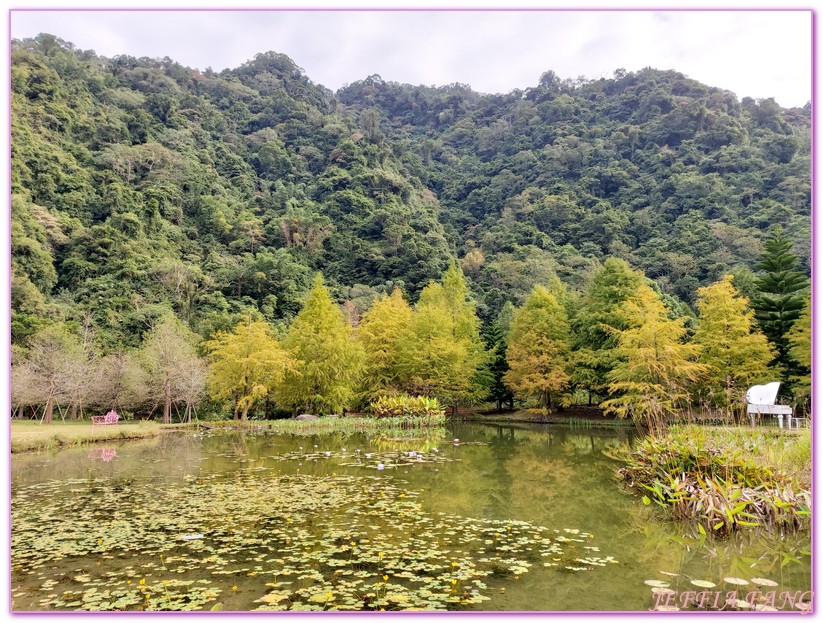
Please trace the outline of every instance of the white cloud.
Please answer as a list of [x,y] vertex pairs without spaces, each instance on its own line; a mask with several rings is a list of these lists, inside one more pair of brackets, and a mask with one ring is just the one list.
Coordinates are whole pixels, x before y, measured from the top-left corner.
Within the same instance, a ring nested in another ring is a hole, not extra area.
[[27,37],[46,31],[102,55],[167,56],[190,67],[221,69],[238,66],[260,52],[271,50],[288,54],[312,80],[333,89],[378,72],[385,80],[418,84],[467,83],[480,92],[502,92],[534,86],[542,73],[550,69],[563,78],[610,76],[620,66],[632,72],[647,66],[676,70],[710,85],[732,90],[740,97],[774,97],[783,106],[801,106],[811,98],[811,12],[796,11],[467,11],[461,12],[333,11],[230,11],[140,12],[12,11],[11,27],[13,37]]

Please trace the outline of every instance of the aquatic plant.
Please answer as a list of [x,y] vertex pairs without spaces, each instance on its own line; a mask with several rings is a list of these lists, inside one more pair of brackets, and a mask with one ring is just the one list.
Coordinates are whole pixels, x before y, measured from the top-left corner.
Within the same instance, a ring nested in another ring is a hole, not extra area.
[[382,396],[370,404],[370,411],[378,418],[396,417],[401,418],[418,418],[433,419],[443,421],[445,417],[445,411],[437,399],[424,396],[395,395],[397,396]]
[[766,464],[754,462],[744,445],[718,447],[701,431],[680,431],[676,429],[665,436],[645,439],[629,457],[627,465],[617,471],[629,488],[644,494],[643,501],[647,504],[655,503],[667,509],[674,518],[697,521],[700,532],[727,535],[738,528],[759,526],[796,529],[806,526],[810,511],[810,492],[788,475]]
[[79,479],[36,484],[12,492],[12,581],[14,610],[416,610],[464,609],[491,599],[492,585],[500,585],[540,564],[567,573],[595,569],[617,561],[589,546],[593,535],[574,529],[553,529],[521,521],[498,521],[427,512],[416,498],[418,493],[382,476],[333,476],[279,475],[262,466],[233,474],[231,480],[218,476],[188,476],[183,483],[148,483],[129,489],[104,479]]
[[245,424],[231,420],[210,422],[204,427],[214,431],[230,430],[234,431],[238,430],[254,433],[288,434],[302,436],[310,436],[328,434],[348,435],[359,433],[392,437],[416,438],[434,436],[445,437],[446,433],[443,419],[435,418],[402,417],[390,417],[378,418],[350,415],[343,417],[324,416],[314,420],[285,419],[281,420],[254,420]]

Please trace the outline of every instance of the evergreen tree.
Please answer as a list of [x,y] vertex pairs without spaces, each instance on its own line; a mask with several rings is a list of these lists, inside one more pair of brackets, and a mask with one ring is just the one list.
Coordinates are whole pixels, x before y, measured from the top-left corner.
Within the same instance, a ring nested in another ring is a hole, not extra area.
[[362,347],[355,341],[352,327],[347,324],[340,308],[334,304],[324,283],[322,275],[318,273],[304,306],[292,323],[283,343],[284,347],[297,362],[295,368],[287,371],[275,394],[279,402],[296,410],[301,409],[320,414],[340,413],[351,405],[355,397],[355,389],[362,370],[363,356]]
[[586,291],[573,313],[571,322],[574,332],[574,344],[572,381],[576,386],[588,390],[590,403],[593,393],[604,394],[608,387],[607,376],[619,361],[616,349],[619,331],[626,328],[625,321],[621,313],[621,306],[634,291],[644,283],[643,273],[631,268],[625,260],[609,257],[593,275]]
[[685,403],[689,384],[706,372],[706,365],[695,362],[700,352],[697,345],[683,343],[686,331],[684,318],[669,319],[667,309],[658,296],[648,285],[643,284],[636,289],[620,308],[621,319],[627,328],[618,332],[616,352],[622,360],[608,375],[609,393],[617,396],[602,403],[607,413],[613,413],[622,418],[631,417],[634,421],[643,422],[653,433],[660,430],[667,416]]
[[413,311],[398,287],[389,296],[383,295],[364,313],[358,329],[358,336],[364,350],[365,357],[362,384],[364,394],[371,399],[378,397],[382,394],[399,392],[407,384],[402,370],[400,356],[400,344],[410,338]]
[[692,341],[701,348],[699,361],[708,366],[706,375],[700,385],[700,393],[707,397],[711,406],[727,409],[732,413],[745,403],[745,393],[752,384],[769,381],[769,362],[774,358],[774,352],[767,339],[753,324],[754,312],[748,309],[748,299],[739,295],[732,282],[732,275],[727,275],[724,279],[712,285],[698,290],[697,308],[699,313],[699,321]]
[[211,362],[208,379],[209,393],[214,400],[232,404],[235,419],[247,420],[248,413],[255,405],[269,397],[275,388],[282,380],[287,370],[291,369],[295,363],[272,335],[268,324],[261,321],[253,322],[249,319],[238,324],[232,332],[219,332],[203,345],[210,354]]
[[496,405],[498,411],[502,410],[505,403],[512,409],[514,397],[513,392],[506,386],[504,377],[510,368],[506,356],[508,334],[514,309],[513,305],[507,301],[496,318],[489,324],[484,333],[484,338],[489,356],[488,371],[490,376],[489,397]]
[[567,371],[569,366],[570,334],[566,312],[555,296],[541,285],[536,285],[522,307],[515,312],[508,338],[507,359],[510,369],[504,376],[506,384],[519,395],[536,397],[542,407],[552,406],[552,396],[562,392],[568,385],[570,377]]
[[777,350],[777,355],[772,364],[782,368],[787,376],[797,372],[793,362],[788,355],[789,344],[787,334],[796,320],[800,317],[804,302],[804,294],[810,283],[804,274],[796,270],[797,256],[791,252],[791,242],[778,228],[765,243],[765,254],[757,266],[762,271],[757,281],[758,295],[752,300],[755,316],[763,331]]

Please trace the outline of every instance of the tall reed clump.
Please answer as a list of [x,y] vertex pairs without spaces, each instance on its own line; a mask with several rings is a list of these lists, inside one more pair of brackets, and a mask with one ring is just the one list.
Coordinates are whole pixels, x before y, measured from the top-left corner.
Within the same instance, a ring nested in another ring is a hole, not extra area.
[[[629,455],[628,464],[617,472],[631,490],[644,494],[643,501],[647,504],[655,503],[667,509],[674,518],[697,522],[700,531],[725,536],[742,527],[762,527],[793,530],[807,526],[810,513],[810,492],[804,485],[804,481],[780,468],[786,457],[804,456],[802,437],[796,438],[796,443],[768,442],[767,437],[754,434],[743,444],[745,433],[709,432],[695,426],[672,429],[666,436],[645,439],[636,450]],[[761,444],[752,448],[752,440]]]

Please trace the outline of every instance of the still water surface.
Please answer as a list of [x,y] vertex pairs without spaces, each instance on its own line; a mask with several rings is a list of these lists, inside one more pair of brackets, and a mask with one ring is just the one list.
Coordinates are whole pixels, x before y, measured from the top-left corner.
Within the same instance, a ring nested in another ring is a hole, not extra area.
[[[350,560],[357,540],[375,544],[391,527],[409,531],[404,519],[421,524],[420,538],[448,559],[461,532],[441,525],[438,535],[425,533],[443,517],[457,527],[464,521],[511,536],[512,525],[524,541],[540,535],[573,539],[574,553],[556,554],[529,550],[529,568],[490,574],[475,585],[461,579],[454,587],[482,599],[435,603],[451,610],[557,611],[580,610],[647,610],[660,603],[644,580],[664,581],[675,591],[697,590],[690,580],[710,581],[724,591],[734,590],[723,578],[766,578],[778,583],[778,593],[810,590],[809,534],[787,535],[752,533],[723,542],[702,541],[621,490],[613,474],[618,464],[602,452],[633,443],[633,430],[574,430],[557,426],[453,423],[444,438],[408,443],[357,435],[304,437],[260,434],[169,434],[153,440],[12,457],[12,589],[14,610],[83,609],[139,609],[162,606],[156,596],[145,598],[148,587],[178,577],[219,589],[191,602],[167,600],[166,607],[203,609],[252,610],[261,607],[260,598],[272,591],[278,580],[257,541],[249,540],[246,560],[242,540],[235,550],[225,547],[233,506],[225,497],[250,495],[248,503],[236,498],[236,515],[286,481],[303,488],[318,483],[318,503],[295,509],[284,499],[283,517],[269,507],[256,529],[289,542],[289,525],[306,540],[306,553],[321,548],[316,532],[334,533],[342,560]],[[360,497],[379,493],[378,499],[416,505],[408,512],[396,506],[378,526],[365,515],[343,516],[349,495],[355,507]],[[143,554],[135,543],[164,522],[168,528],[161,554]],[[459,568],[466,569],[503,555],[494,537],[494,551],[460,551]],[[330,566],[324,578],[303,578],[302,585],[315,582],[333,596],[326,601],[307,599],[313,607],[333,608],[339,574],[329,585]],[[394,599],[389,608],[408,603],[392,595],[392,578],[381,588],[383,552],[372,567],[377,595]],[[195,485],[206,486],[191,520],[182,521],[185,492]],[[395,467],[392,462],[395,451],[422,453]],[[190,567],[165,563],[185,547]],[[224,550],[203,550],[212,533],[221,537]],[[93,596],[115,586],[123,588],[118,598]],[[576,556],[592,556],[592,563],[569,563]],[[203,537],[191,543],[181,540],[182,532]],[[286,608],[290,602],[283,596],[270,602]],[[37,537],[51,532],[62,535],[57,540]],[[226,563],[208,565],[222,552]],[[755,586],[738,587],[742,597]],[[156,516],[158,507],[171,516]]]

